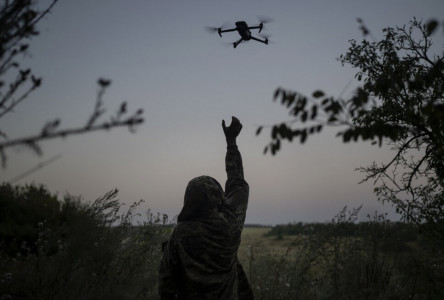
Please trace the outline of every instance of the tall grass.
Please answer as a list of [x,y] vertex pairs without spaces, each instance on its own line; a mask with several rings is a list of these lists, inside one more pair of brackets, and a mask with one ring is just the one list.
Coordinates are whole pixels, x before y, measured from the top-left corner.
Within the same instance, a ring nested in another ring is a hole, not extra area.
[[[395,231],[390,229],[394,226],[384,216],[375,214],[369,221],[356,227],[359,231],[350,232],[360,209],[350,211],[344,209],[326,226],[306,226],[304,233],[292,236],[291,242],[277,251],[261,241],[240,250],[240,258],[257,299],[412,299],[444,299],[444,256],[442,244],[430,240],[416,232],[409,232],[416,238],[408,238],[409,233],[401,230]],[[90,204],[83,203],[76,197],[66,197],[62,204],[63,222],[56,226],[45,221],[38,223],[38,236],[34,245],[21,244],[22,249],[14,257],[0,250],[0,299],[157,299],[157,270],[161,255],[161,242],[165,240],[173,228],[166,215],[154,214],[148,211],[143,221],[135,222],[135,211],[141,202],[135,203],[125,210],[117,198],[117,190],[113,190]],[[277,244],[291,239],[278,229]]]
[[122,213],[122,206],[117,198],[117,190],[113,190],[89,205],[83,204],[80,209],[76,198],[65,201],[64,205],[73,206],[76,213],[68,216],[67,222],[57,228],[47,226],[46,222],[39,223],[39,234],[37,242],[37,253],[12,257],[5,255],[1,256],[0,273],[0,299],[157,299],[156,277],[158,263],[161,253],[161,242],[168,234],[167,217],[153,214],[148,212],[145,220],[137,226],[133,226],[134,210],[141,202],[135,203]]
[[366,224],[364,230],[350,235],[345,232],[356,219],[359,209],[350,211],[343,209],[328,226],[329,230],[318,234],[297,235],[283,253],[267,251],[260,247],[261,252],[250,250],[253,255],[248,256],[243,262],[255,293],[255,299],[432,299],[444,299],[444,257],[443,248],[424,237],[419,240],[406,245],[395,236],[390,235],[388,228],[392,224],[382,215],[376,215]]

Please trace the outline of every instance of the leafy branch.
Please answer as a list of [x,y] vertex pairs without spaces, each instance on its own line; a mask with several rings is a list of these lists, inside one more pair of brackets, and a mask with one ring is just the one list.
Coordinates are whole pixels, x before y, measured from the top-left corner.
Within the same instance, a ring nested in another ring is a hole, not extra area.
[[[297,137],[300,143],[305,143],[310,135],[320,133],[325,126],[340,128],[336,135],[345,142],[370,141],[381,146],[383,141],[387,141],[394,153],[393,157],[388,163],[376,164],[358,168],[366,175],[362,182],[373,179],[376,186],[375,191],[379,201],[392,203],[405,220],[419,224],[431,222],[430,226],[444,241],[444,54],[444,50],[440,49],[432,54],[432,36],[440,25],[438,21],[432,20],[426,23],[414,18],[408,26],[383,29],[384,39],[377,41],[361,19],[357,20],[364,36],[370,36],[374,41],[363,40],[359,43],[351,39],[348,51],[337,59],[343,65],[347,64],[358,69],[355,78],[363,83],[350,99],[328,97],[320,90],[315,91],[310,98],[299,93],[280,88],[275,91],[274,101],[278,100],[288,110],[292,120],[271,126],[270,136],[271,140],[265,148],[264,153],[276,154],[281,148],[281,141],[286,140],[291,142]],[[262,132],[263,125],[256,130],[257,135]]]

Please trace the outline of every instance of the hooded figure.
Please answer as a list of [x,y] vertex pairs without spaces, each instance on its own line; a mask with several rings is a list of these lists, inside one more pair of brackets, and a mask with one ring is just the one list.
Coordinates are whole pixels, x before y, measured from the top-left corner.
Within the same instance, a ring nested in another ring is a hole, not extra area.
[[[242,160],[235,141],[229,140],[226,157],[226,169],[228,177],[224,192],[221,186],[214,178],[207,176],[201,176],[193,179],[189,182],[185,192],[184,205],[178,217],[178,223],[164,247],[159,272],[159,293],[162,299],[253,299],[253,294],[243,269],[237,257],[237,252],[239,245],[247,208],[249,189],[248,185],[243,176]],[[235,123],[233,121],[231,126],[224,128],[224,132]]]

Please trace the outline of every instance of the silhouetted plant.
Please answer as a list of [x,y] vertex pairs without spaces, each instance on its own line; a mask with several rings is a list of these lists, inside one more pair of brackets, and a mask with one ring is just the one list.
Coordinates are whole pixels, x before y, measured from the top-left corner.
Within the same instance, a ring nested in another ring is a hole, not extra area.
[[[51,10],[58,0],[53,0],[46,9],[40,11],[35,8],[35,1],[29,0],[21,1],[3,1],[0,7],[0,119],[13,111],[14,108],[28,98],[42,83],[42,78],[38,77],[28,68],[22,68],[19,61],[19,56],[29,52],[29,38],[38,35],[37,25]],[[10,138],[6,132],[0,128],[0,159],[2,166],[6,166],[7,159],[6,150],[13,147],[24,146],[30,149],[39,156],[43,153],[39,143],[45,140],[57,138],[62,138],[72,135],[86,133],[99,130],[107,130],[117,127],[126,127],[133,132],[136,126],[143,123],[143,110],[139,109],[134,113],[128,114],[127,103],[123,102],[115,114],[107,120],[102,120],[106,110],[103,104],[103,95],[112,82],[101,77],[98,81],[99,89],[93,111],[83,125],[72,128],[62,128],[60,118],[49,121],[36,134],[22,137]]]
[[[444,258],[442,251],[434,246],[432,241],[421,234],[417,228],[407,225],[392,224],[383,213],[368,217],[368,221],[356,224],[359,208],[350,210],[345,208],[335,216],[331,222],[319,227],[306,224],[311,229],[293,236],[293,240],[284,252],[272,252],[260,246],[254,247],[254,259],[247,257],[251,264],[243,261],[244,265],[249,266],[251,276],[250,281],[257,299],[329,299],[439,299],[443,297],[444,267],[442,263]],[[418,239],[410,239],[407,245],[397,237],[396,230],[406,231]],[[405,246],[399,248],[398,243]],[[284,239],[290,237],[284,234]]]
[[[375,193],[381,203],[391,203],[406,221],[421,224],[425,223],[429,233],[444,241],[444,53],[441,46],[436,49],[432,47],[432,36],[440,25],[435,19],[425,24],[414,18],[408,26],[383,29],[384,37],[381,41],[369,41],[365,38],[361,43],[351,40],[349,50],[338,58],[343,65],[348,64],[358,69],[356,77],[359,81],[363,81],[363,86],[357,89],[354,96],[348,99],[329,97],[321,90],[314,91],[311,98],[299,93],[280,88],[275,91],[274,100],[279,100],[289,111],[292,121],[274,125],[271,129],[271,141],[264,151],[274,154],[279,151],[283,140],[293,141],[297,139],[303,144],[310,135],[321,132],[325,126],[338,126],[343,129],[336,134],[345,142],[355,142],[360,139],[381,145],[383,140],[387,140],[395,156],[388,162],[359,168],[365,175],[364,181],[373,180],[376,186]],[[358,20],[365,37],[372,36],[362,20]],[[260,134],[263,127],[259,127],[256,134]]]
[[[161,242],[166,239],[169,232],[167,215],[157,218],[150,218],[137,225],[135,209],[139,207],[141,201],[132,204],[126,211],[122,211],[122,204],[117,198],[118,190],[112,190],[89,205],[76,197],[68,195],[61,202],[55,218],[58,222],[42,219],[36,224],[29,224],[36,228],[37,233],[33,241],[36,250],[14,253],[6,252],[0,246],[0,299],[25,299],[157,299],[157,268],[161,254]],[[28,198],[28,205],[36,201]],[[45,202],[39,202],[43,210]],[[22,246],[27,247],[31,242]],[[44,218],[43,214],[37,215]]]

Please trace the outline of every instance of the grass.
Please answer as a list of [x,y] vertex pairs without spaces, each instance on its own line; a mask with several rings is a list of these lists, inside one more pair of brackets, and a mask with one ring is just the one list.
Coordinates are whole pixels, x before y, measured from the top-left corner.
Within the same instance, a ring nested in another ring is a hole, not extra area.
[[[308,233],[302,229],[297,235],[283,227],[244,227],[238,255],[253,289],[256,300],[295,299],[313,300],[326,299],[444,299],[444,257],[441,248],[430,242],[408,227],[391,225],[383,219],[378,218],[358,227],[351,226],[355,212],[349,213],[343,210],[331,224],[309,225],[312,230]],[[148,212],[146,220],[138,226],[133,226],[132,219],[137,203],[119,213],[121,205],[116,198],[118,191],[112,191],[91,204],[83,205],[67,198],[62,204],[61,219],[54,225],[46,221],[38,228],[34,249],[22,243],[23,253],[15,255],[0,251],[0,299],[157,299],[157,270],[161,254],[160,245],[168,236],[173,226],[169,224],[167,216]],[[357,227],[365,231],[354,231]],[[268,234],[273,229],[274,235]],[[416,233],[417,239],[411,238]]]
[[279,239],[273,236],[265,236],[266,233],[270,231],[271,227],[244,227],[241,238],[241,243],[238,252],[238,256],[240,261],[245,265],[248,261],[251,254],[251,249],[253,249],[253,253],[263,253],[279,255],[283,255],[296,237],[297,236],[284,236]]

